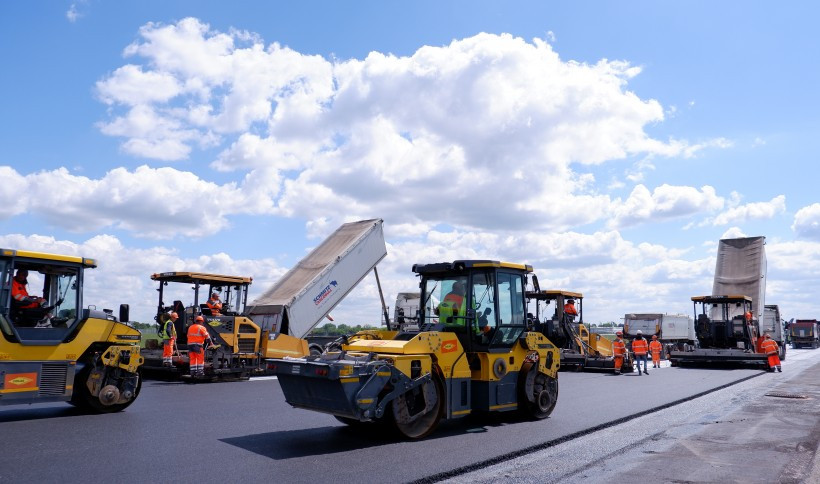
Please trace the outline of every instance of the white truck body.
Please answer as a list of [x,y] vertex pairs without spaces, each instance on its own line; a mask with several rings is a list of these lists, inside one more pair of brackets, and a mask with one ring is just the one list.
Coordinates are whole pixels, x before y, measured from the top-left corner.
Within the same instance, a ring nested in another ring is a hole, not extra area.
[[397,294],[394,311],[394,321],[402,325],[402,317],[404,318],[403,323],[406,326],[413,325],[417,326],[420,306],[420,292],[401,292]]
[[783,326],[778,305],[765,305],[763,315],[759,322],[761,333],[769,333],[772,338],[782,346],[783,338]]
[[625,327],[625,336],[630,339],[635,337],[637,330],[641,330],[644,336],[651,338],[652,335],[657,334],[662,343],[690,342],[694,342],[696,337],[695,332],[694,321],[691,317],[684,314],[640,313],[630,313],[625,315],[624,319]]
[[249,305],[248,315],[264,330],[269,330],[271,335],[282,333],[298,338],[304,338],[387,254],[383,231],[383,222],[380,218],[344,224],[292,268],[267,291]]
[[721,239],[719,243],[712,294],[716,296],[727,295],[743,295],[752,298],[752,305],[753,319],[760,319],[765,305],[765,298],[767,263],[765,251],[765,237],[759,236],[745,238]]

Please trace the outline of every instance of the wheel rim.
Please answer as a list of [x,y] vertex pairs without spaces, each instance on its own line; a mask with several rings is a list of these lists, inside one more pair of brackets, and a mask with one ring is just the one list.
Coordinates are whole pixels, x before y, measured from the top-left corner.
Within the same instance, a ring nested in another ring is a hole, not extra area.
[[[395,425],[400,434],[407,438],[414,439],[422,438],[430,434],[437,426],[441,418],[442,394],[441,387],[435,379],[422,385],[419,389],[422,393],[432,392],[435,397],[436,401],[428,411],[418,416],[410,410],[418,406],[419,394],[412,391],[398,397],[393,401],[392,406]],[[406,413],[412,415],[416,418],[409,422],[401,422],[401,415]]]

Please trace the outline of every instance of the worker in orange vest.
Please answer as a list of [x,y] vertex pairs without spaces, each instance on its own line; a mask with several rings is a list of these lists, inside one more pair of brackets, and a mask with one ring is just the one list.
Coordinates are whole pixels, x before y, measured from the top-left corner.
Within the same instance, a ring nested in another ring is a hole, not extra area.
[[652,340],[649,344],[649,350],[652,356],[653,368],[660,368],[660,362],[662,350],[662,345],[658,339],[657,335],[653,335]]
[[204,376],[204,365],[205,343],[210,340],[210,336],[204,325],[204,318],[200,315],[195,317],[195,322],[189,328],[187,334],[190,372],[190,376]]
[[612,344],[614,360],[614,367],[616,376],[621,374],[621,369],[623,365],[624,357],[626,354],[626,347],[624,342],[622,338],[623,334],[620,330],[616,334],[616,340]]
[[568,299],[567,303],[564,306],[564,314],[570,316],[570,320],[574,320],[574,319],[578,314],[578,313],[575,307],[575,301],[572,299]]
[[207,307],[211,310],[211,315],[215,316],[219,316],[221,314],[222,304],[217,293],[212,293],[211,297],[206,303]]
[[177,337],[175,322],[178,318],[178,314],[175,312],[169,312],[167,320],[163,324],[159,334],[160,337],[163,341],[163,366],[172,367],[174,349]]
[[18,269],[12,280],[12,297],[16,303],[18,303],[20,309],[30,309],[39,307],[45,304],[46,300],[43,298],[29,295],[26,287],[28,283],[27,278],[28,274],[28,270],[22,269]]
[[637,372],[641,375],[641,368],[640,364],[643,360],[644,371],[643,369],[644,374],[648,374],[647,363],[648,344],[646,338],[645,340],[642,334],[642,330],[637,330],[635,339],[632,342],[632,350],[635,356]]
[[782,372],[781,363],[779,356],[779,348],[777,342],[771,339],[769,333],[764,333],[764,340],[761,345],[761,350],[768,356],[768,361],[769,371],[775,371],[775,367],[778,372]]

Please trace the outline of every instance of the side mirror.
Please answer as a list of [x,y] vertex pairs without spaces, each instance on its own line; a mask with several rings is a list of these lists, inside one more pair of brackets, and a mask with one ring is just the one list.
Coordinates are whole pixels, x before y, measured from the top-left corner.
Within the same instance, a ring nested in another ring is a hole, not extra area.
[[128,304],[122,304],[120,305],[119,314],[119,321],[125,323],[127,323],[130,319],[130,313],[129,309],[130,309]]

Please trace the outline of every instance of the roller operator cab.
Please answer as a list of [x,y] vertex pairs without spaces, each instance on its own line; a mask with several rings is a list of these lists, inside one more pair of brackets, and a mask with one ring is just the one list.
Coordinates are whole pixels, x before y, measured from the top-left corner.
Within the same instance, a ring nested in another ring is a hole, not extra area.
[[129,318],[129,305],[120,305],[119,320],[110,309],[99,310],[93,305],[83,306],[84,270],[96,267],[94,259],[18,250],[0,249],[0,275],[2,282],[0,299],[0,405],[23,404],[64,401],[93,412],[116,412],[124,409],[137,398],[141,385],[139,368],[143,361],[140,351],[140,332],[126,324]]
[[286,399],[294,407],[332,414],[344,423],[389,422],[404,437],[413,439],[428,436],[443,418],[459,418],[474,412],[520,411],[530,418],[543,419],[550,415],[557,401],[560,351],[543,333],[529,330],[527,322],[525,290],[532,268],[528,265],[476,260],[414,265],[413,270],[420,278],[420,300],[418,329],[411,331],[364,331],[354,335],[337,351],[327,351],[319,356],[271,360]]

